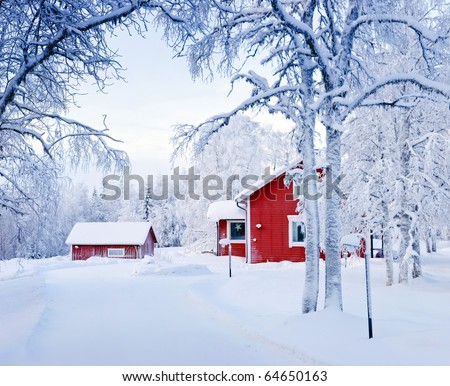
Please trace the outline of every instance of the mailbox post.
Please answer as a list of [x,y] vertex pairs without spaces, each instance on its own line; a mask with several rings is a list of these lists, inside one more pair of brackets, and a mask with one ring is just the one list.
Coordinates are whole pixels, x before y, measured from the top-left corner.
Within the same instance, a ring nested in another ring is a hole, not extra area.
[[[369,255],[366,248],[365,261],[365,271],[366,287],[367,307],[368,321],[368,325],[369,339],[373,338],[372,315],[372,307],[371,294],[370,271]],[[370,232],[370,259],[374,258],[373,257],[373,234],[374,233]]]
[[232,277],[231,264],[231,260],[232,248],[230,240],[228,238],[224,238],[219,241],[219,243],[223,248],[228,245],[229,248],[228,249],[229,267],[229,275],[230,279]]

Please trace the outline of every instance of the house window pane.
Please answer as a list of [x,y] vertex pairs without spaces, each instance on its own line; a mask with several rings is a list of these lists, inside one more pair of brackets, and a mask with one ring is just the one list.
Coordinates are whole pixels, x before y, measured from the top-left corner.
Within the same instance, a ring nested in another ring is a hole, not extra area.
[[304,242],[306,238],[306,228],[304,222],[299,222],[293,221],[292,224],[292,241],[295,242]]
[[233,240],[245,240],[245,222],[232,222],[234,223],[230,223],[230,239]]
[[121,248],[108,248],[108,257],[124,257],[125,255],[125,249]]

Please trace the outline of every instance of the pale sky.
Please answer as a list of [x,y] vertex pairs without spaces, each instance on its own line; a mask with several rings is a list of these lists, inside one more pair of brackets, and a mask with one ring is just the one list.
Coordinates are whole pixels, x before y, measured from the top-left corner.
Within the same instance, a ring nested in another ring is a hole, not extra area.
[[[106,94],[99,92],[93,87],[86,87],[87,95],[79,97],[78,102],[79,108],[73,108],[70,112],[70,116],[97,128],[102,128],[103,115],[107,114],[107,123],[112,136],[125,142],[115,146],[128,152],[134,172],[145,176],[149,174],[167,173],[171,170],[169,161],[172,150],[170,139],[173,133],[172,126],[178,123],[199,123],[212,115],[231,110],[250,94],[245,85],[237,89],[229,96],[230,86],[229,81],[216,76],[214,82],[206,83],[199,79],[194,82],[191,77],[185,59],[174,59],[171,51],[161,39],[160,33],[148,32],[146,40],[138,36],[131,37],[124,33],[112,41],[111,47],[118,49],[121,56],[120,62],[126,70],[123,74],[128,82],[117,81],[106,89]],[[288,130],[289,124],[281,119],[264,114],[256,119],[266,124],[271,124],[278,130]],[[89,184],[101,185],[102,174],[93,170],[85,174],[78,173],[76,180],[83,181]]]

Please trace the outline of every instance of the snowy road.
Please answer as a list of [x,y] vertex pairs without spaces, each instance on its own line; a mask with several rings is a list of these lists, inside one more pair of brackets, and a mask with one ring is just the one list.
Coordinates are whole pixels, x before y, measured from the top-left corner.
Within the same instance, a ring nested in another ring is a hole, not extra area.
[[215,274],[199,276],[160,276],[154,275],[132,276],[133,263],[122,263],[59,269],[43,272],[45,280],[45,289],[42,293],[44,308],[39,320],[33,328],[25,347],[15,349],[15,354],[0,359],[1,363],[40,365],[216,365],[301,364],[297,359],[233,327],[203,310],[189,295],[191,284],[210,280]]
[[[293,365],[449,365],[450,351],[450,246],[440,252],[423,257],[423,277],[408,284],[385,286],[385,263],[380,259],[371,259],[371,271],[374,314],[374,339],[368,339],[364,273],[363,261],[355,261],[342,271],[345,308],[344,313],[325,310],[302,316],[300,305],[305,265],[291,263],[247,265],[238,258],[233,259],[233,278],[228,278],[228,259],[201,254],[185,254],[176,249],[159,250],[156,258],[133,261],[93,258],[86,261],[72,262],[67,256],[41,260],[12,260],[0,263],[0,365]],[[321,263],[321,277],[324,278],[324,264]],[[323,309],[323,296],[318,306]]]

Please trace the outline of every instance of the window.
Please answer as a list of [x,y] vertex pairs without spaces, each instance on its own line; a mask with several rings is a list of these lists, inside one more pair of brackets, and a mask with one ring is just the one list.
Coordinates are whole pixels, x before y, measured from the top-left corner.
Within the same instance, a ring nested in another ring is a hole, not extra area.
[[124,257],[125,255],[125,249],[123,248],[108,248],[108,257]]
[[303,222],[299,222],[293,221],[292,226],[292,241],[295,243],[301,242],[302,244],[305,240],[306,236],[306,232],[305,225]]
[[229,239],[232,241],[238,241],[245,242],[245,222],[239,222],[235,221],[235,222],[230,221],[229,223],[228,221],[229,233]]
[[288,216],[289,226],[289,247],[301,246],[305,246],[306,236],[306,226],[301,216],[294,215],[292,216]]

